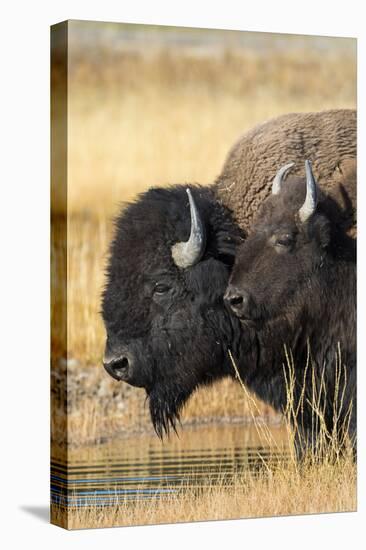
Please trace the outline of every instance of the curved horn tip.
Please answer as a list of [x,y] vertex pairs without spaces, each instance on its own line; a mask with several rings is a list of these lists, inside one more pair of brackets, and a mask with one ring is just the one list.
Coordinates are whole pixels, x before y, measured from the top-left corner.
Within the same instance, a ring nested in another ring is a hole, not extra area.
[[312,161],[308,159],[306,159],[305,162],[305,169],[310,169],[311,171],[312,167]]
[[283,179],[287,174],[288,172],[295,164],[294,162],[291,162],[281,167],[277,172],[273,180],[272,187],[272,194],[276,195],[280,193],[282,187]]
[[206,244],[205,228],[194,200],[190,188],[185,188],[189,199],[191,223],[190,238],[185,242],[179,242],[173,245],[172,252],[173,259],[176,265],[181,268],[186,268],[190,267],[199,261],[204,253]]
[[316,210],[318,199],[317,184],[312,171],[312,164],[310,160],[305,160],[306,184],[306,197],[304,203],[299,211],[299,216],[302,223],[308,220]]
[[190,188],[186,188],[186,192],[188,196],[190,207],[192,210],[192,206],[195,210],[195,205],[192,193]]

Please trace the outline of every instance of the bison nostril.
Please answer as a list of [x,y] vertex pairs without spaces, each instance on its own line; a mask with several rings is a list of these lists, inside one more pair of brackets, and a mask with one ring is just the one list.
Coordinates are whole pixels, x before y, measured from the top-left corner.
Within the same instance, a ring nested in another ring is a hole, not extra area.
[[129,366],[129,362],[127,358],[125,357],[123,357],[119,362],[119,366],[122,368],[127,368]]
[[228,289],[228,290],[224,298],[233,313],[241,319],[245,318],[249,319],[252,312],[252,301],[249,294],[246,290],[233,287]]
[[126,379],[130,365],[129,359],[125,355],[112,360],[108,362],[104,362],[104,366],[107,372],[114,378],[118,380]]
[[224,297],[224,299],[227,303],[229,306],[233,308],[242,306],[244,300],[243,295],[244,294],[237,289],[233,287],[228,289]]
[[127,369],[129,365],[129,361],[128,361],[127,357],[121,357],[110,364],[110,368],[116,373],[119,374]]

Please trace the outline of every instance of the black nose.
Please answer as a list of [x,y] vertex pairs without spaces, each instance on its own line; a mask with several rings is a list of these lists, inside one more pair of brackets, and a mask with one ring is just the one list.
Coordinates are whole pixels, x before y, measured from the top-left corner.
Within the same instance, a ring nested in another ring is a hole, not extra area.
[[250,313],[249,309],[250,303],[250,297],[248,292],[244,291],[232,286],[229,286],[225,294],[224,299],[232,311],[239,317],[244,317],[249,318]]
[[105,369],[110,376],[119,381],[127,381],[129,376],[129,372],[131,369],[132,362],[132,358],[127,354],[122,355],[117,357],[110,357],[108,356],[104,358],[103,363]]

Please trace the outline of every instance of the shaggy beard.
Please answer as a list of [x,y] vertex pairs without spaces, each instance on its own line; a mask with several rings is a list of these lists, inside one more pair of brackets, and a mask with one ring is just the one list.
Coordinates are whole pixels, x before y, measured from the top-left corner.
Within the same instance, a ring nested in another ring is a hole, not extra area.
[[152,423],[156,433],[161,440],[166,434],[168,437],[171,429],[177,434],[176,424],[180,422],[180,412],[184,404],[195,388],[183,390],[175,387],[163,388],[160,386],[155,386],[148,395],[149,401],[150,412]]

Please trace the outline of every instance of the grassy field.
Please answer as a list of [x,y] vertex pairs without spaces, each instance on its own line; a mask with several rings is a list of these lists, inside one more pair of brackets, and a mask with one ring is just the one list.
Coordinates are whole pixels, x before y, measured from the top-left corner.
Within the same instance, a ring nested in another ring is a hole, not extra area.
[[[54,504],[51,508],[52,522],[69,529],[73,529],[153,524],[211,520],[357,511],[357,470],[349,440],[338,440],[335,430],[330,433],[326,430],[323,410],[318,407],[324,386],[317,395],[314,387],[310,392],[313,396],[313,424],[321,426],[316,452],[307,452],[302,462],[297,461],[293,443],[296,432],[300,427],[295,410],[293,369],[290,364],[287,376],[288,407],[283,420],[284,427],[272,431],[262,418],[258,419],[259,410],[256,403],[248,393],[239,377],[240,386],[246,399],[247,411],[252,421],[250,427],[238,426],[235,431],[225,428],[225,437],[218,440],[224,448],[228,443],[227,435],[232,441],[228,448],[235,454],[247,438],[247,449],[257,449],[258,459],[256,467],[250,467],[249,462],[228,476],[228,468],[224,461],[220,467],[219,475],[206,475],[199,485],[193,484],[188,475],[177,490],[177,485],[164,485],[165,490],[172,489],[172,494],[145,500],[130,500],[116,495],[112,505],[106,506],[96,504],[91,493],[89,503],[84,507],[70,506],[66,509]],[[184,452],[192,449],[201,451],[203,458],[208,449],[214,449],[217,444],[217,434],[201,430],[190,434],[183,444],[176,437],[168,442],[173,463],[181,458],[173,452],[182,445]],[[150,437],[145,434],[143,443],[137,438],[128,440],[128,448],[114,447],[114,456],[118,456],[118,463],[128,464],[127,458],[130,454],[135,464],[139,456],[148,461],[147,447],[152,456],[156,456],[157,445],[149,446]],[[102,455],[95,455],[95,448],[91,447],[69,449],[68,458],[71,465],[75,461],[80,464],[104,464]],[[343,386],[339,385],[339,400],[334,400],[333,417],[336,423],[343,405]],[[273,458],[260,458],[265,449],[271,449]],[[107,468],[113,468],[113,461],[108,462]],[[162,442],[161,447],[167,446],[167,442]],[[346,417],[344,427],[349,422]],[[162,461],[159,469],[162,473]],[[105,456],[109,456],[104,448]],[[138,469],[136,475],[141,475]]]
[[[315,450],[306,452],[301,463],[296,458],[293,442],[297,431],[302,427],[298,420],[294,398],[294,371],[290,361],[286,379],[288,406],[283,419],[283,427],[273,431],[260,416],[257,404],[248,393],[239,375],[239,381],[252,423],[249,427],[239,426],[234,430],[225,428],[225,437],[219,438],[220,446],[226,447],[228,440],[232,440],[228,447],[232,453],[236,454],[246,438],[247,449],[258,449],[257,465],[250,467],[249,461],[228,476],[228,467],[223,460],[218,475],[206,474],[198,486],[188,476],[178,485],[164,485],[164,490],[171,489],[172,493],[143,500],[133,500],[115,495],[112,505],[104,506],[96,503],[91,492],[89,501],[85,507],[70,506],[66,509],[56,504],[51,506],[51,518],[54,523],[68,529],[73,529],[141,525],[212,520],[279,516],[286,515],[349,512],[357,510],[357,469],[349,439],[339,440],[335,431],[327,432],[323,408],[319,407],[325,388],[322,384],[317,393],[316,385],[309,391],[313,396],[312,404],[313,426],[319,425],[320,429]],[[209,449],[217,450],[217,433],[201,430],[190,434],[183,444],[176,437],[168,442],[170,455],[174,459],[170,466],[181,459],[175,452],[182,445],[183,451],[200,450],[203,458]],[[143,443],[137,438],[128,440],[128,447],[112,447],[119,464],[128,464],[127,458],[130,454],[136,467],[138,457],[143,457],[144,463],[150,454],[156,457],[157,445],[149,446],[150,437],[145,434]],[[105,448],[102,455],[95,455],[95,448],[91,447],[69,449],[68,460],[71,464],[105,464],[104,454],[109,457]],[[339,399],[333,401],[333,418],[336,426],[346,428],[348,424],[348,417],[341,425],[337,424],[343,405],[344,386],[337,383]],[[335,376],[340,380],[343,366],[338,365]],[[272,458],[265,458],[265,449],[272,449]],[[303,398],[306,402],[309,388],[304,388]],[[107,468],[113,468],[113,461],[107,460]],[[305,404],[300,401],[298,411]],[[166,446],[167,442],[162,442],[161,447]],[[163,472],[162,461],[159,472]]]
[[[219,55],[202,57],[176,50],[164,50],[145,56],[138,53],[111,55],[105,52],[96,63],[90,55],[70,57],[69,68],[68,139],[68,220],[64,217],[56,198],[53,215],[59,214],[59,227],[67,227],[68,237],[67,304],[67,350],[63,349],[64,335],[55,333],[52,343],[53,355],[53,373],[60,378],[67,358],[69,368],[68,405],[69,443],[81,444],[103,435],[150,428],[143,391],[123,387],[107,377],[101,366],[105,336],[99,310],[109,243],[112,233],[112,219],[124,203],[151,186],[185,182],[211,183],[219,173],[229,148],[244,131],[268,118],[290,111],[312,111],[340,107],[355,107],[356,73],[355,59],[348,49],[324,50],[275,50],[270,54],[250,49],[238,51],[227,49]],[[236,382],[227,380],[211,388],[197,392],[185,409],[183,419],[189,422],[248,415],[247,399]],[[54,239],[52,244],[53,270],[57,270],[66,251]],[[57,409],[59,414],[55,414],[53,435],[56,439],[63,429],[63,404]],[[269,407],[259,403],[258,410],[268,419],[276,417]],[[60,305],[55,301],[52,316]]]
[[311,111],[343,107],[355,107],[356,80],[355,61],[348,53],[301,51],[288,51],[275,52],[269,56],[254,51],[238,52],[225,51],[221,56],[204,58],[182,55],[177,52],[162,52],[148,58],[138,55],[123,55],[106,59],[96,66],[83,59],[70,62],[68,147],[69,177],[68,201],[70,213],[90,212],[104,218],[106,214],[115,213],[119,204],[151,186],[187,182],[211,183],[219,173],[228,150],[244,131],[269,118],[291,111]]
[[52,519],[55,523],[71,529],[154,524],[212,520],[280,516],[304,514],[356,511],[356,467],[352,460],[347,459],[334,464],[308,465],[298,468],[295,463],[283,465],[279,464],[256,476],[246,471],[236,476],[231,486],[221,483],[206,486],[199,489],[184,488],[179,495],[171,496],[156,501],[116,502],[116,506],[104,507],[91,507],[83,509],[70,509],[67,518],[62,509],[56,507],[52,508]]

